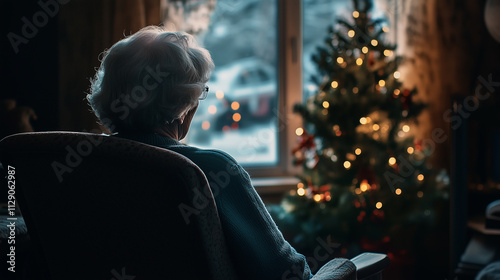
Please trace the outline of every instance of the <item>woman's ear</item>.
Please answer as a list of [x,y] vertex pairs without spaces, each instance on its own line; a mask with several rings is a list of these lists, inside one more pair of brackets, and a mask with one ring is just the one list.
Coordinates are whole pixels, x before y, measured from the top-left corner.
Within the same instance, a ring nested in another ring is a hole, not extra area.
[[195,114],[199,104],[198,102],[193,108],[188,111],[181,122],[179,129],[181,129],[181,131],[179,131],[179,140],[183,139],[187,134],[189,130],[192,120]]

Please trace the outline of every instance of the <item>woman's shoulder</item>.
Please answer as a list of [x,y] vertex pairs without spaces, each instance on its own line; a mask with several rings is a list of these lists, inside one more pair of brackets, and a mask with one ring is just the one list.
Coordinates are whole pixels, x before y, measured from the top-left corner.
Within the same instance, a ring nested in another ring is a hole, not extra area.
[[[230,155],[220,150],[214,149],[205,149],[184,145],[170,146],[169,149],[173,150],[187,157],[199,167],[205,174],[209,181],[216,181],[218,182],[223,185],[227,184],[229,182],[236,186],[251,186],[250,179],[248,174],[240,164]],[[242,187],[237,189],[243,189]]]
[[223,164],[228,164],[238,166],[240,165],[237,162],[232,156],[225,152],[220,150],[214,149],[205,149],[187,145],[177,145],[169,147],[169,148],[187,157],[196,163],[199,161],[210,163],[214,165]]

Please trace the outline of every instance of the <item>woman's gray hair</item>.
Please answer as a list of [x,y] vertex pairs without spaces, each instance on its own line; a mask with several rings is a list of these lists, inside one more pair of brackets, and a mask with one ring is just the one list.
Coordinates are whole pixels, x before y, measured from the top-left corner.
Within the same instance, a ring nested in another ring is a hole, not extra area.
[[136,33],[114,44],[110,49],[104,52],[100,66],[91,82],[91,87],[87,99],[96,116],[113,132],[125,130],[142,131],[152,131],[178,118],[181,122],[187,113],[198,104],[198,99],[204,89],[214,65],[209,52],[198,45],[192,36],[183,32],[167,32],[160,27],[151,26],[142,29]]

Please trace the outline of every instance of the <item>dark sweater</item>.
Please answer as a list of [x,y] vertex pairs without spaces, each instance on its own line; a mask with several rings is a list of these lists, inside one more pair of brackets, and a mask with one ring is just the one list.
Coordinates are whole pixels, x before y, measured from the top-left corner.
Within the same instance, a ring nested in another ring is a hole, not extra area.
[[232,157],[225,153],[217,150],[200,149],[195,147],[185,145],[173,139],[155,134],[116,134],[116,136],[171,150],[184,155],[200,167],[207,177],[215,199],[221,222],[231,257],[239,275],[245,279],[308,279],[312,276],[304,256],[298,253],[284,238],[266,209],[264,204],[252,185],[248,174]]

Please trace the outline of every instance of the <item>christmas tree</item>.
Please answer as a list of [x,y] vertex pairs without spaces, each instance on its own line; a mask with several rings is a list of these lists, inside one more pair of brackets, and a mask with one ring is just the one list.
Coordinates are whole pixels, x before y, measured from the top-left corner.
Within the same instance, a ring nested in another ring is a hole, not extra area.
[[342,245],[360,250],[373,250],[372,244],[381,249],[389,247],[393,250],[410,251],[418,249],[419,241],[441,221],[439,208],[446,199],[448,179],[445,173],[434,171],[428,162],[432,150],[414,137],[418,117],[427,105],[415,100],[416,90],[405,88],[402,84],[398,67],[403,59],[395,54],[396,46],[385,42],[388,27],[383,19],[372,19],[370,15],[371,1],[354,1],[354,10],[351,17],[339,20],[335,26],[330,27],[323,46],[318,48],[313,58],[321,74],[312,77],[314,83],[318,85],[318,92],[295,106],[295,112],[301,115],[305,124],[296,130],[300,142],[293,151],[294,163],[303,166],[299,186],[284,199],[279,207],[270,210],[278,225],[286,235],[295,237],[290,242],[301,252],[315,247],[318,239],[329,236]]

